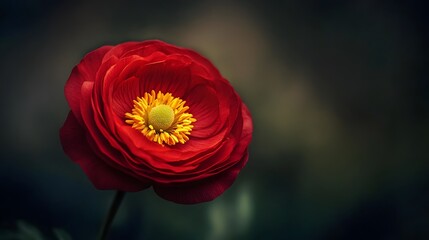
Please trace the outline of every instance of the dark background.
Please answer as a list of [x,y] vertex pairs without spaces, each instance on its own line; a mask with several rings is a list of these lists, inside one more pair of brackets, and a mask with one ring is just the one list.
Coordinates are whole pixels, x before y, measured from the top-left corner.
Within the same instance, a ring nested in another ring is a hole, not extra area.
[[78,166],[65,156],[59,143],[58,131],[69,109],[63,94],[63,87],[72,69],[86,53],[102,45],[119,43],[131,40],[159,39],[196,50],[211,59],[237,90],[252,112],[255,127],[249,162],[232,187],[213,202],[188,206],[175,204],[157,197],[151,189],[127,195],[114,223],[110,239],[416,239],[429,239],[429,130],[428,27],[427,6],[417,1],[225,1],[99,1],[1,0],[0,5],[0,98],[1,105],[0,138],[0,238],[24,230],[18,223],[23,221],[36,228],[48,239],[54,239],[52,229],[61,228],[77,240],[94,239],[115,192],[95,190]]

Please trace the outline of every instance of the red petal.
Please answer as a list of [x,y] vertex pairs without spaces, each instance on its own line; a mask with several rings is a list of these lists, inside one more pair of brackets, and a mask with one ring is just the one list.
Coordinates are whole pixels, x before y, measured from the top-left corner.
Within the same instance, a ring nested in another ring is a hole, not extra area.
[[141,70],[140,94],[143,94],[152,90],[156,92],[160,91],[164,93],[170,92],[175,97],[182,98],[189,86],[191,77],[190,69],[188,68],[188,64],[186,60],[178,59],[170,55],[169,58],[162,62],[154,63],[146,66],[146,67],[142,72]]
[[125,113],[130,112],[134,107],[134,100],[136,100],[137,96],[141,97],[139,91],[138,87],[140,79],[136,77],[132,77],[120,83],[114,90],[114,94],[113,92],[112,97],[111,109],[116,115],[119,119],[124,119]]
[[104,46],[87,54],[81,61],[78,65],[74,67],[70,76],[65,85],[64,92],[65,90],[65,96],[68,102],[72,112],[74,113],[79,122],[81,122],[80,109],[81,91],[81,87],[84,81],[94,81],[97,72],[101,63],[103,56],[113,47],[109,46]]
[[125,53],[133,49],[137,46],[143,43],[141,42],[124,42],[126,43],[119,44],[115,46],[104,56],[103,61],[103,62],[113,57],[118,58],[122,57]]
[[128,50],[124,53],[123,57],[134,55],[137,55],[143,57],[149,56],[156,52],[170,55],[178,52],[173,50],[170,46],[173,46],[158,40],[150,40],[148,41],[141,42],[132,49]]
[[142,190],[150,186],[148,183],[140,181],[110,167],[97,157],[91,149],[85,137],[85,133],[72,112],[70,112],[63,126],[60,130],[60,139],[64,151],[74,162],[78,163],[96,188],[99,189],[114,189],[133,192]]
[[182,204],[193,204],[210,201],[214,199],[223,193],[227,189],[232,185],[238,175],[240,170],[244,167],[248,159],[247,151],[242,159],[235,165],[226,171],[222,173],[206,179],[196,182],[192,182],[171,186],[154,185],[153,187],[155,192],[161,197],[167,200]]
[[82,118],[86,128],[88,135],[88,141],[91,145],[94,152],[108,165],[115,168],[121,168],[123,172],[127,172],[128,166],[121,154],[118,150],[122,150],[120,145],[110,131],[106,128],[104,120],[100,115],[99,109],[93,107],[93,100],[92,98],[93,88],[95,84],[91,82],[85,82],[82,86],[82,97],[81,108]]
[[193,114],[193,117],[198,120],[194,124],[194,128],[191,135],[198,138],[207,138],[217,131],[223,123],[219,117],[219,97],[214,89],[209,87],[201,84],[189,90],[188,95],[186,98],[187,104],[190,107],[189,112]]
[[193,59],[193,61],[195,64],[194,69],[198,68],[202,68],[194,73],[197,73],[208,80],[212,80],[216,79],[216,81],[227,81],[223,79],[219,71],[211,62],[211,61],[192,50],[188,49],[180,48],[182,54],[184,54],[188,56]]

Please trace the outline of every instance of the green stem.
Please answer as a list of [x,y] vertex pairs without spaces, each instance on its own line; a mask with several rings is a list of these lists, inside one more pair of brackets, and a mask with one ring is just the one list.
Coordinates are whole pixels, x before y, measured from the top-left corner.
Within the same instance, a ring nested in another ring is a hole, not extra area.
[[109,210],[108,214],[105,219],[101,229],[100,230],[98,238],[98,240],[105,240],[116,213],[124,197],[125,193],[126,192],[118,191],[117,191],[115,195],[114,199]]

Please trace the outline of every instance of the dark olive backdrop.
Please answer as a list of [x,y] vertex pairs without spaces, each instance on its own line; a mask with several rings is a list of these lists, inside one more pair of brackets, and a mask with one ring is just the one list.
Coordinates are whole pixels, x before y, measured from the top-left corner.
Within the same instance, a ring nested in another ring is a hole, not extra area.
[[429,239],[429,151],[429,87],[427,61],[428,26],[427,7],[417,1],[297,1],[101,1],[1,0],[0,5],[0,72],[1,132],[0,157],[0,237],[18,231],[17,224],[21,220],[35,227],[48,239],[54,239],[52,229],[61,228],[77,240],[94,239],[114,192],[95,190],[81,170],[64,155],[59,144],[58,131],[69,110],[63,95],[63,87],[71,70],[87,52],[105,44],[115,44],[130,40],[158,39],[197,50],[213,61],[241,95],[253,114],[255,128],[249,163],[229,190],[213,202],[190,206],[178,205],[158,198],[152,190],[128,194],[114,223],[110,239],[422,239]]

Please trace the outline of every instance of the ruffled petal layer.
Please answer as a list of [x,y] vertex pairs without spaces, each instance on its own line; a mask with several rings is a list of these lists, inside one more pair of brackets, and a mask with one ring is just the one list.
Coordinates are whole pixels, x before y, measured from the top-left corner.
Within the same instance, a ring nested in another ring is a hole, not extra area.
[[101,189],[115,189],[133,192],[142,190],[150,186],[150,184],[123,173],[114,168],[108,166],[94,153],[86,139],[85,132],[78,122],[73,113],[70,112],[63,126],[60,130],[60,137],[64,152],[74,161],[78,163],[96,188]]

